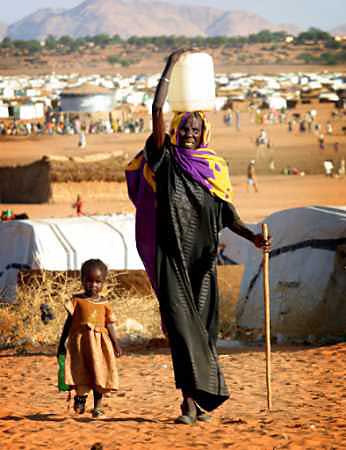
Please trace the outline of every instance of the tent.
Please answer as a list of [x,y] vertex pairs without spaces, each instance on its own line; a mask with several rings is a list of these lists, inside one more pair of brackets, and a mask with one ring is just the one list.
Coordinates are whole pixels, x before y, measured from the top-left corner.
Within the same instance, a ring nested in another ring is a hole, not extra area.
[[269,109],[279,110],[286,109],[287,109],[287,103],[286,99],[278,95],[274,95],[267,98],[267,101]]
[[[346,208],[319,207],[318,206],[289,209],[275,213],[265,219],[272,236],[272,250],[270,254],[270,274],[271,320],[272,335],[281,340],[287,339],[298,342],[307,339],[311,341],[345,336],[346,330]],[[261,333],[263,326],[263,305],[261,253],[252,246],[247,245],[246,266],[241,286],[240,296],[237,306],[237,323],[240,331],[251,330]]]
[[68,271],[79,270],[83,262],[90,258],[101,258],[110,269],[126,270],[143,269],[142,263],[137,252],[135,242],[135,224],[134,215],[126,214],[105,216],[85,216],[81,217],[0,222],[0,240],[1,244],[0,257],[0,301],[10,303],[15,300],[18,269],[43,269],[53,271]]
[[[234,233],[228,228],[224,228],[220,233],[219,238],[219,256],[218,260],[220,264],[243,265],[249,263],[248,256],[251,251],[252,243],[245,239]],[[253,224],[247,224],[247,227],[253,231],[253,232],[259,232],[259,230],[257,231],[257,226]]]

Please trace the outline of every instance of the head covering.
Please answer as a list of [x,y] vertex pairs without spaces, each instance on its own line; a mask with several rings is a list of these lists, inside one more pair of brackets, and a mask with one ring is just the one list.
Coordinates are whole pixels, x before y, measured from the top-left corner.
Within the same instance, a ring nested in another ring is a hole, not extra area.
[[196,116],[200,117],[202,124],[202,133],[200,145],[200,148],[207,148],[210,142],[211,134],[211,128],[210,123],[207,118],[204,112],[194,112],[196,113],[188,112],[175,112],[171,122],[170,131],[170,135],[172,144],[179,147],[179,130],[186,122],[189,117],[194,114]]
[[[171,141],[174,146],[174,150],[173,154],[176,161],[185,173],[189,175],[199,184],[206,189],[213,195],[227,202],[231,202],[233,198],[233,193],[229,175],[228,166],[225,160],[221,157],[217,156],[215,152],[208,147],[211,135],[211,129],[210,124],[204,112],[186,112],[184,113],[175,113],[172,120],[170,130]],[[192,114],[199,116],[202,123],[202,131],[200,144],[197,149],[189,149],[179,146],[179,130],[186,122]]]

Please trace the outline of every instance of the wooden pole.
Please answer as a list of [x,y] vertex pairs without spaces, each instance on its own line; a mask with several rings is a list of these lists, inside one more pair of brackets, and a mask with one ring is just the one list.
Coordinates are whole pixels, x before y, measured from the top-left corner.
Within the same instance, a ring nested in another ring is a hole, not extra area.
[[[264,308],[265,330],[265,342],[266,364],[266,374],[267,396],[267,408],[269,412],[272,408],[272,403],[271,380],[271,341],[270,318],[270,301],[269,278],[269,252],[264,250],[263,253],[263,286]],[[267,240],[269,235],[268,230],[267,224],[262,224],[262,232],[265,239]]]

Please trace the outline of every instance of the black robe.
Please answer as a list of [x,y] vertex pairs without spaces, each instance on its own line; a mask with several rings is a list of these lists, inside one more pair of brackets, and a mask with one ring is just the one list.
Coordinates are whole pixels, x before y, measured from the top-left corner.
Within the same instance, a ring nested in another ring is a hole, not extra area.
[[229,395],[219,363],[216,348],[216,341],[218,333],[218,319],[219,299],[216,272],[216,266],[219,231],[226,226],[230,226],[239,219],[237,212],[231,205],[212,195],[184,172],[176,162],[171,152],[172,146],[167,136],[162,152],[155,149],[152,137],[146,143],[145,156],[155,173],[157,192],[157,232],[156,277],[161,316],[169,337],[175,377],[176,387],[190,394],[203,409],[211,411],[228,399]]

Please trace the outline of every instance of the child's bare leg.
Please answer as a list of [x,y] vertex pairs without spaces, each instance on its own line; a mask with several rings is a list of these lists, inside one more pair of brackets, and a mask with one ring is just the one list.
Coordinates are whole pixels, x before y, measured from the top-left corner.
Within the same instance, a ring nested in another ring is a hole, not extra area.
[[90,391],[91,390],[89,386],[85,385],[77,385],[76,388],[76,392],[77,396],[87,396]]
[[103,394],[95,389],[93,389],[94,405],[93,413],[93,417],[98,417],[104,414],[102,407],[102,404]]
[[74,411],[82,415],[85,411],[85,406],[87,398],[88,393],[90,390],[89,386],[79,385],[76,388],[76,395],[74,398]]
[[94,408],[100,408],[102,407],[102,403],[103,395],[100,391],[99,393],[96,389],[93,389],[94,403]]

